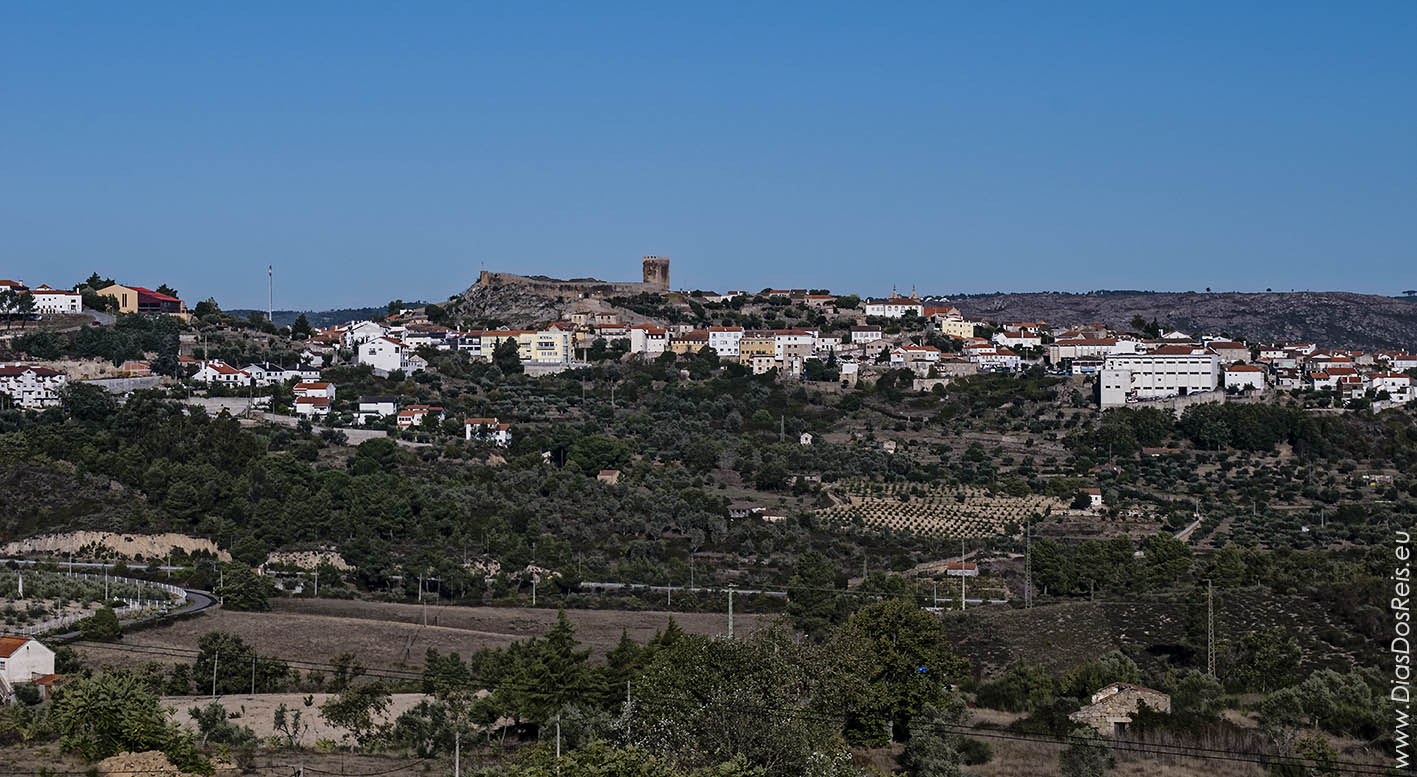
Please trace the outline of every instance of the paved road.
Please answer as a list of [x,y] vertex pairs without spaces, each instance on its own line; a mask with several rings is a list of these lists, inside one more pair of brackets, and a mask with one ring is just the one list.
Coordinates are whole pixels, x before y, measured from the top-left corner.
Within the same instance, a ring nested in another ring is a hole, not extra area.
[[[123,626],[145,623],[187,614],[202,612],[216,605],[217,599],[209,592],[197,589],[184,589],[188,600],[182,607],[163,614],[122,621]],[[32,566],[38,563],[55,563],[63,567],[90,569],[96,568],[113,569],[115,562],[74,562],[47,560],[43,562],[29,559],[0,559],[0,564],[14,564],[20,566]],[[64,641],[77,638],[79,632],[73,631],[49,637],[51,639]],[[164,571],[181,570],[185,567],[164,565],[157,568]]]
[[[144,618],[122,621],[121,626],[126,627],[142,623],[152,622],[181,615],[196,613],[204,611],[216,605],[218,600],[208,592],[195,589],[183,589],[187,595],[187,602],[181,608],[162,614],[150,616]],[[78,630],[56,635],[47,638],[57,641],[66,641],[76,639],[80,636]]]
[[[334,427],[345,434],[348,444],[357,445],[366,440],[385,437],[389,436],[385,430],[347,427]],[[297,426],[300,419],[297,417],[265,412],[256,414],[256,420],[272,424],[293,427]],[[394,438],[398,444],[408,447],[427,447],[431,444]]]

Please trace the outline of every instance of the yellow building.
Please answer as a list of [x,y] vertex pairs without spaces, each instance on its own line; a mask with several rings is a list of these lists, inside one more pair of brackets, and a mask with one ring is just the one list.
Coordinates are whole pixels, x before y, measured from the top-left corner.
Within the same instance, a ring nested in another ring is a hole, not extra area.
[[941,334],[964,338],[974,337],[975,331],[975,326],[973,322],[961,319],[944,318],[937,323]]
[[187,311],[184,302],[175,296],[164,294],[142,287],[115,284],[97,291],[97,294],[110,297],[118,301],[118,312],[123,313],[168,314],[187,319]]
[[765,356],[776,359],[776,334],[772,331],[746,331],[739,341],[739,363],[748,366],[753,366],[755,357]]

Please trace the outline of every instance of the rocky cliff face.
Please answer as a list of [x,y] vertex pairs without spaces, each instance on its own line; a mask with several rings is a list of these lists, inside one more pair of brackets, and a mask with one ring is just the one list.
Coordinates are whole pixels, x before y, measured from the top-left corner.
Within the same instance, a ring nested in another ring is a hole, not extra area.
[[1194,333],[1225,333],[1234,337],[1269,342],[1314,342],[1326,347],[1417,349],[1417,300],[1341,292],[1237,293],[1203,293],[1099,292],[1084,294],[1042,293],[1010,293],[956,298],[952,301],[966,317],[1002,322],[1009,321],[1045,320],[1055,327],[1096,321],[1126,329],[1134,316],[1157,321],[1164,327]]
[[559,319],[572,300],[546,296],[530,289],[516,285],[485,287],[476,283],[456,298],[446,303],[445,307],[455,319],[468,319],[472,321],[499,321],[509,328],[528,328],[545,322]]

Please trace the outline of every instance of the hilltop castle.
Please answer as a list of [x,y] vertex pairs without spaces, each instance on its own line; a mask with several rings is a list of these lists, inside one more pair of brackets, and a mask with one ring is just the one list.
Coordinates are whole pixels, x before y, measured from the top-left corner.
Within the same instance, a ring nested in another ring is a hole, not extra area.
[[477,284],[483,288],[518,287],[544,296],[574,298],[601,298],[632,295],[643,293],[666,293],[669,289],[669,258],[664,256],[643,256],[642,261],[642,280],[638,282],[610,282],[591,278],[557,279],[544,276],[527,276],[509,273],[482,271]]

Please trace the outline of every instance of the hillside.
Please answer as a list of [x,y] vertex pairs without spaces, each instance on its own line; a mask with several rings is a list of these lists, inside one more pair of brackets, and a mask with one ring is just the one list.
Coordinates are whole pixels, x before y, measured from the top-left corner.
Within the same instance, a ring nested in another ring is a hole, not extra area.
[[1007,293],[951,298],[965,316],[995,321],[1043,320],[1058,325],[1095,321],[1125,328],[1135,315],[1184,331],[1225,332],[1229,335],[1266,341],[1315,342],[1328,346],[1366,349],[1417,347],[1417,300],[1341,292],[1210,293],[1102,292],[1079,294],[1057,293]]
[[[272,322],[279,327],[291,326],[303,313],[311,326],[321,328],[353,321],[381,318],[388,313],[386,305],[368,307],[335,309],[319,311],[275,310],[272,314]],[[265,310],[245,309],[232,309],[224,312],[247,319],[252,313],[265,314]],[[404,303],[409,307],[417,307],[427,303],[417,301]]]

